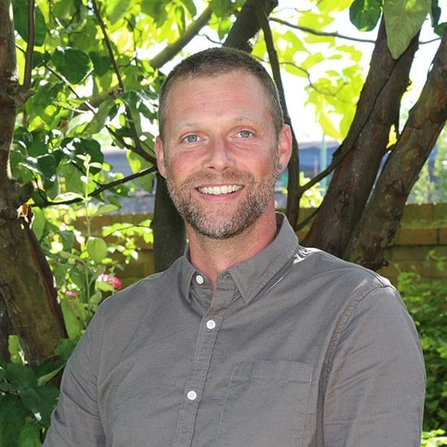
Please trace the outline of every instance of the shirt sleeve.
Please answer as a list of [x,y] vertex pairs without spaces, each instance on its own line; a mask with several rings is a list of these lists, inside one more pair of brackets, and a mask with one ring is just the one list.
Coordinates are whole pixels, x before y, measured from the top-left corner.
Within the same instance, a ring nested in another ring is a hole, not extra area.
[[66,365],[62,378],[58,405],[52,415],[51,424],[45,439],[44,447],[76,447],[86,446],[93,447],[106,446],[104,431],[101,423],[97,399],[97,373],[100,359],[101,343],[100,317],[96,314]]
[[376,447],[380,445],[398,447],[420,446],[423,409],[425,393],[425,370],[419,341],[414,324],[405,307],[397,291],[390,285],[376,288],[350,305],[339,323],[338,330],[333,340],[325,382],[323,419],[322,423],[323,441],[321,445],[335,447]]

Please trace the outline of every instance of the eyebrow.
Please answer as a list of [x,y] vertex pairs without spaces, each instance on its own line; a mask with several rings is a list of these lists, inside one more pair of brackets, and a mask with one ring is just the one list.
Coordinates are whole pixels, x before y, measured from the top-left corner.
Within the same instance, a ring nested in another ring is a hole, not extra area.
[[[178,123],[175,126],[171,126],[171,131],[174,133],[181,131],[183,129],[193,128],[202,126],[200,121],[185,120]],[[245,114],[243,115],[237,116],[232,120],[235,124],[247,121],[253,123],[263,126],[265,121],[259,118],[261,117],[256,117],[252,115]]]

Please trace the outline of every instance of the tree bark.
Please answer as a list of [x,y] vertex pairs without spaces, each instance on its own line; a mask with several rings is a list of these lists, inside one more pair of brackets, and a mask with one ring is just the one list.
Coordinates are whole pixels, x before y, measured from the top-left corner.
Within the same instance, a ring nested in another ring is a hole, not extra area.
[[247,0],[241,10],[236,21],[232,27],[223,45],[229,47],[245,51],[251,53],[252,47],[250,40],[258,33],[261,28],[257,15],[256,10],[261,10],[268,17],[272,11],[277,5],[277,0]]
[[155,199],[154,217],[152,223],[152,228],[154,235],[154,261],[155,271],[158,272],[165,270],[178,258],[183,255],[186,243],[186,232],[184,223],[173,203],[168,193],[165,179],[159,174],[157,174],[157,183]]
[[31,221],[31,213],[19,215],[18,210],[20,206],[26,203],[32,193],[32,184],[22,185],[10,176],[9,167],[9,155],[12,142],[17,107],[24,102],[30,93],[18,83],[15,52],[14,28],[12,18],[12,8],[10,0],[0,0],[0,108],[2,115],[0,122],[0,307],[0,325],[1,329],[0,352],[7,353],[7,337],[12,334],[17,334],[30,366],[36,366],[42,361],[52,355],[61,338],[66,336],[52,276],[45,258],[30,227]]
[[430,154],[447,120],[447,33],[445,31],[439,47],[433,60],[432,67],[418,101],[409,113],[409,117],[400,137],[390,154],[362,217],[346,250],[345,258],[352,261],[376,270],[386,264],[383,257],[384,249],[392,240],[400,224],[406,200],[423,166]]
[[382,159],[387,150],[390,130],[393,124],[398,128],[399,108],[402,96],[409,83],[409,74],[414,55],[418,46],[418,35],[414,38],[405,53],[397,60],[392,59],[387,44],[384,22],[382,21],[370,65],[370,70],[361,93],[353,123],[345,140],[334,155],[334,161],[338,164],[323,202],[303,244],[320,248],[341,257],[350,257],[346,250],[354,230],[362,215],[372,187],[376,179]]

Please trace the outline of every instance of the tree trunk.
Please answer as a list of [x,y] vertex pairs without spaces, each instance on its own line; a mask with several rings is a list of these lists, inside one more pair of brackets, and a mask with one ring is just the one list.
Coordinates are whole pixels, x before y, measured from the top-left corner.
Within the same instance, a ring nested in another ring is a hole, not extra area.
[[184,223],[173,203],[168,193],[165,179],[159,174],[157,174],[157,185],[155,199],[154,217],[152,223],[152,227],[154,235],[154,259],[155,271],[158,272],[165,270],[179,257],[184,253],[186,242],[186,233]]
[[42,361],[52,355],[61,338],[66,335],[49,267],[30,227],[31,213],[19,216],[18,209],[30,198],[32,185],[22,185],[10,177],[9,168],[9,156],[12,140],[17,108],[29,96],[28,92],[17,83],[14,31],[12,16],[12,8],[10,0],[0,0],[0,108],[2,115],[0,122],[0,310],[0,325],[1,329],[0,352],[7,353],[7,337],[11,334],[17,334],[26,357],[31,366],[36,366]]
[[447,32],[444,33],[441,43],[433,60],[432,67],[418,101],[409,114],[408,120],[399,139],[390,154],[362,217],[346,250],[345,258],[352,261],[376,270],[384,265],[383,253],[385,248],[392,240],[399,226],[403,213],[406,200],[423,166],[430,154],[447,120]]
[[252,47],[250,41],[258,33],[261,28],[261,25],[258,20],[256,10],[259,10],[268,17],[272,11],[278,4],[277,0],[247,0],[240,12],[236,21],[231,28],[226,40],[223,45],[229,47],[245,51],[251,53]]
[[334,155],[334,161],[338,163],[324,200],[303,244],[320,248],[341,257],[350,257],[346,250],[354,230],[362,215],[370,192],[378,173],[382,159],[387,150],[391,125],[398,126],[399,108],[402,96],[409,83],[409,73],[414,56],[418,46],[418,35],[414,38],[405,53],[397,60],[392,59],[387,44],[384,22],[382,20],[370,66],[371,68],[360,96],[354,120],[346,139]]

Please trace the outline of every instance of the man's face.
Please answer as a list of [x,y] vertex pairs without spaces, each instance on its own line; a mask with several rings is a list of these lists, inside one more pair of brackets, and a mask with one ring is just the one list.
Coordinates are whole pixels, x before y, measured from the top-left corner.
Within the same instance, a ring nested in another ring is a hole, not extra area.
[[214,77],[202,77],[176,82],[167,96],[164,141],[157,139],[156,148],[160,173],[166,177],[169,191],[175,205],[185,220],[197,233],[216,239],[225,239],[240,233],[255,222],[269,207],[274,210],[274,186],[280,162],[285,167],[290,153],[290,133],[286,127],[276,135],[269,105],[262,84],[252,75],[242,71],[236,71]]

